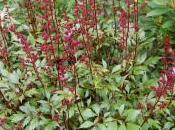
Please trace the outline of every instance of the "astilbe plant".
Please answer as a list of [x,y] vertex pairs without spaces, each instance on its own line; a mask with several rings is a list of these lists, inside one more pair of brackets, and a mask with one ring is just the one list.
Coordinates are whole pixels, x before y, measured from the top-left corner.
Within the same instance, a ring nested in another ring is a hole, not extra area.
[[[160,76],[152,74],[152,67],[158,72],[160,71],[154,66],[159,61],[152,58],[154,39],[145,38],[148,34],[140,24],[139,16],[146,17],[141,13],[143,9],[142,1],[134,0],[113,0],[108,3],[105,0],[101,5],[100,0],[72,0],[71,10],[63,10],[64,14],[59,14],[58,9],[61,6],[57,0],[35,0],[19,1],[14,5],[21,8],[14,8],[14,10],[27,15],[21,17],[9,10],[11,1],[3,0],[6,15],[0,18],[0,53],[0,89],[0,93],[2,108],[5,112],[0,112],[0,127],[5,130],[15,129],[16,130],[24,129],[28,130],[39,129],[52,130],[94,129],[92,130],[103,129],[112,130],[117,128],[131,130],[138,130],[150,123],[150,119],[154,119],[153,115],[160,111],[170,107],[173,101],[175,75],[174,58],[175,54],[171,44],[171,39],[169,35],[165,37],[164,52],[162,60],[164,66],[157,85],[147,85],[154,87],[144,89],[146,81],[150,82],[148,78]],[[151,91],[154,95],[153,100],[146,99]],[[144,102],[139,101],[144,99]],[[19,21],[14,21],[20,19]]]
[[[0,30],[1,34],[0,38],[1,44],[0,46],[1,54],[0,53],[1,57],[6,64],[10,67],[10,63],[9,60],[10,60],[9,58],[10,56],[8,52],[8,40],[6,27],[8,26],[9,21],[10,18],[8,17],[10,17],[8,13],[9,9],[7,5],[4,7],[4,11],[1,15],[0,20]],[[6,22],[7,20],[8,22]]]
[[[119,15],[118,14],[119,20],[120,35],[119,40],[117,44],[118,48],[123,51],[124,59],[131,60],[131,61],[133,60],[134,61],[137,56],[138,43],[139,37],[138,39],[139,27],[139,20],[138,18],[139,14],[139,10],[141,10],[141,5],[140,7],[138,1],[129,0],[125,0],[124,2],[126,6],[126,8],[122,8],[120,7],[118,11],[117,11]],[[135,39],[134,39],[136,43],[134,46],[129,45],[130,33],[131,35],[134,31]],[[126,58],[127,57],[129,58]]]
[[[149,113],[150,114],[146,117],[145,118],[143,122],[142,121],[142,126],[148,121],[149,117],[153,115],[157,107],[160,109],[164,109],[170,106],[172,102],[173,98],[174,91],[175,75],[174,58],[173,50],[172,50],[170,37],[168,35],[165,39],[164,48],[164,55],[162,59],[163,63],[164,63],[164,67],[161,73],[161,75],[158,86],[156,86],[152,87],[152,88],[155,93],[156,100],[154,104],[148,104],[147,109],[148,107]],[[169,97],[169,100],[167,100],[167,97]]]

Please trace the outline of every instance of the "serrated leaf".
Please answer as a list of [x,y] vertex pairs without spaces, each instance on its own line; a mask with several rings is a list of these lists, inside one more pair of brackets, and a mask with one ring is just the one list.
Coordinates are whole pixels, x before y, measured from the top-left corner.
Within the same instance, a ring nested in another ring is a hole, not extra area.
[[85,109],[82,113],[83,117],[86,119],[88,119],[92,117],[95,117],[97,115],[90,109],[89,108]]
[[144,74],[144,73],[147,69],[147,67],[145,66],[137,66],[133,67],[133,74],[135,75],[139,75]]
[[34,36],[30,33],[29,32],[28,40],[32,43],[30,44],[35,45],[35,40]]
[[53,122],[49,122],[45,127],[44,130],[51,130],[56,129],[57,125],[58,126],[57,122],[51,121]]
[[168,1],[164,0],[154,0],[152,1],[158,5],[162,5],[165,6],[166,5]]
[[172,122],[166,122],[164,125],[164,129],[167,130],[171,130],[174,125]]
[[105,60],[103,58],[102,60],[102,64],[105,69],[107,69],[107,64]]
[[94,130],[106,130],[107,129],[105,125],[106,124],[98,124],[97,127],[96,126]]
[[8,76],[9,80],[9,82],[16,84],[20,83],[19,82],[19,78],[18,74],[14,71],[13,73],[9,74],[9,78]]
[[96,114],[99,114],[100,112],[100,106],[98,104],[94,104],[92,107],[93,111],[95,111]]
[[25,98],[26,97],[22,94],[18,99],[21,103],[22,103],[22,102]]
[[33,130],[39,126],[39,122],[37,118],[33,118],[35,119],[32,119],[29,126],[29,130]]
[[168,12],[169,10],[166,8],[158,8],[154,9],[147,14],[147,17],[154,16],[159,16],[164,14]]
[[127,123],[127,130],[140,130],[140,126],[133,123]]
[[5,77],[8,77],[9,74],[8,71],[3,68],[4,69],[0,70],[0,74]]
[[106,125],[107,129],[105,130],[118,130],[118,126],[116,122],[108,122]]
[[156,86],[158,84],[158,80],[156,79],[149,79],[151,80],[146,80],[143,84],[143,86],[147,87],[152,86]]
[[113,73],[114,73],[120,70],[121,69],[121,65],[117,65],[113,67],[112,72]]
[[64,98],[64,96],[59,96],[56,94],[55,94],[51,97],[50,101],[54,103],[52,104],[59,104]]
[[161,130],[160,122],[158,120],[148,119],[148,124],[153,127],[158,128],[156,129]]
[[25,114],[19,113],[17,114],[13,114],[12,118],[11,116],[11,121],[15,123],[16,123],[22,120],[23,118],[24,120]]
[[145,64],[148,65],[153,65],[157,63],[160,59],[160,57],[156,57],[158,56],[154,57],[150,57],[150,58],[146,60]]
[[4,81],[0,81],[0,88],[3,89],[9,89],[9,87],[8,83]]
[[25,105],[20,107],[20,110],[24,112],[24,113],[31,114],[32,113],[33,115],[36,111],[35,107],[30,105],[28,101],[26,104],[25,102]]
[[24,127],[29,124],[30,120],[31,122],[31,117],[29,115],[28,117],[24,119],[23,124]]
[[122,105],[118,108],[118,110],[120,115],[122,115],[122,113],[123,113],[125,108],[125,104],[124,104]]
[[117,129],[120,130],[126,130],[126,126],[123,124]]
[[139,56],[137,60],[138,65],[139,64],[142,64],[145,60],[147,57],[147,53],[146,52],[140,55]]
[[94,125],[94,123],[90,121],[85,121],[84,123],[80,125],[80,128],[89,128]]
[[28,97],[32,97],[34,95],[38,94],[37,90],[35,89],[37,88],[31,88],[33,89],[29,89],[29,90],[25,92],[25,95]]
[[129,109],[125,114],[127,115],[127,119],[125,120],[135,122],[137,118],[140,113],[140,110]]
[[173,25],[173,21],[169,21],[171,20],[167,21],[162,25],[162,28],[167,29],[171,29],[171,28]]

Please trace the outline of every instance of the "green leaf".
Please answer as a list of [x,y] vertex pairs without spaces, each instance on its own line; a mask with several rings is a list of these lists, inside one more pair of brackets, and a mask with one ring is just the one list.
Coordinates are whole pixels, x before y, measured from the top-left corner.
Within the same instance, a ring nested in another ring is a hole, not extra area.
[[154,16],[159,16],[164,14],[168,12],[170,10],[167,8],[158,8],[154,9],[147,14],[147,17]]
[[162,28],[167,29],[171,29],[171,28],[173,25],[173,21],[169,21],[171,20],[167,21],[162,25]]
[[29,33],[28,40],[32,43],[30,44],[35,45],[35,39],[31,33]]
[[101,113],[100,112],[100,106],[98,104],[94,104],[92,107],[93,111],[97,114]]
[[9,89],[9,86],[7,82],[1,80],[0,83],[0,88],[3,89]]
[[105,69],[107,69],[107,64],[105,60],[103,58],[102,60],[102,64]]
[[117,129],[118,127],[118,126],[116,122],[108,122],[107,124],[106,122],[107,129],[105,130],[119,130]]
[[147,67],[145,66],[137,66],[133,67],[133,74],[135,75],[139,75],[144,74],[144,73],[147,69]]
[[24,119],[23,124],[24,127],[29,124],[30,120],[31,122],[31,117],[29,115],[28,117]]
[[117,129],[120,130],[126,130],[126,126],[123,124]]
[[150,58],[146,60],[145,64],[148,65],[153,65],[157,64],[157,63],[160,59],[161,58],[157,56],[155,57],[150,57]]
[[122,115],[122,113],[123,113],[125,108],[125,104],[124,104],[122,105],[118,108],[118,110],[120,115]]
[[0,74],[5,77],[8,77],[9,76],[9,72],[5,69],[3,68],[0,70]]
[[39,122],[37,118],[33,118],[35,119],[32,119],[29,126],[29,130],[33,130],[39,126]]
[[145,51],[143,54],[139,55],[138,59],[137,57],[137,62],[138,64],[142,64],[145,60],[147,57],[147,53]]
[[52,130],[56,129],[57,125],[58,126],[57,122],[53,121],[51,122],[49,122],[44,129],[45,130]]
[[30,105],[28,101],[26,104],[25,102],[25,105],[20,107],[20,110],[25,113],[27,114],[31,114],[32,112],[32,114],[36,113],[36,111],[35,107]]
[[149,80],[145,80],[147,81],[143,82],[143,86],[147,87],[152,86],[153,86],[157,85],[158,81],[157,79],[151,79]]
[[90,119],[88,118],[94,117],[97,115],[93,112],[92,111],[92,110],[88,108],[86,109],[82,112],[82,114],[85,119]]
[[84,123],[80,125],[80,128],[89,128],[94,125],[94,123],[90,121],[85,121]]
[[24,97],[26,96],[22,95],[17,99],[21,102],[22,104],[22,101],[26,98]]
[[61,96],[59,96],[55,94],[51,97],[50,101],[53,103],[53,104],[58,106],[58,104],[60,104],[64,98],[64,96],[59,95]]
[[25,92],[25,95],[28,97],[32,97],[34,95],[38,94],[38,91],[37,93],[36,88],[33,88]]
[[152,1],[158,5],[161,5],[166,6],[166,5],[168,1],[166,0],[154,0]]
[[161,130],[160,122],[158,120],[148,119],[148,124],[153,127],[158,128],[156,129]]
[[24,119],[25,118],[25,114],[19,113],[17,114],[12,114],[14,115],[10,118],[12,122],[16,123]]
[[164,125],[164,129],[167,130],[171,130],[174,125],[172,122],[166,122]]
[[132,123],[127,123],[127,130],[140,130],[140,126]]
[[0,70],[4,69],[4,65],[3,62],[0,61]]
[[107,130],[107,129],[105,125],[106,124],[97,124],[97,128],[96,126],[95,129],[92,130]]
[[19,78],[18,74],[14,71],[13,73],[9,74],[9,82],[16,84],[20,83],[19,82]]
[[114,73],[120,70],[121,69],[121,65],[117,65],[113,67],[112,72],[113,73]]
[[135,122],[137,118],[140,113],[140,110],[129,109],[125,114],[127,115],[127,119],[125,120]]

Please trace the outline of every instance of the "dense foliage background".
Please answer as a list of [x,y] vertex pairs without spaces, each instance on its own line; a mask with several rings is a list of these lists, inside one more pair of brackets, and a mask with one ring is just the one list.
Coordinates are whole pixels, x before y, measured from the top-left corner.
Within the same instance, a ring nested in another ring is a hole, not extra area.
[[0,0],[0,130],[175,130],[175,103],[174,99],[175,63],[174,43],[175,27],[175,0]]

